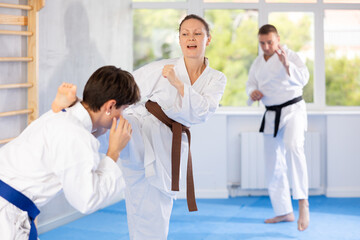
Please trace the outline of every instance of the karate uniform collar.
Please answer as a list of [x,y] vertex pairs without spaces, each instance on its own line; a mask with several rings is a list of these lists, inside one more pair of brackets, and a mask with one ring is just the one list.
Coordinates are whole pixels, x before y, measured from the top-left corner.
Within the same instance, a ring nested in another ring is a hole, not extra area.
[[[181,65],[186,69],[185,61],[184,57],[180,57],[177,62],[177,65]],[[203,72],[205,72],[205,71],[209,66],[209,61],[207,57],[206,56],[204,60],[206,67]]]
[[69,112],[70,112],[73,117],[77,118],[86,129],[90,132],[92,132],[92,128],[93,126],[91,118],[88,112],[81,103],[79,100],[75,105],[65,110]]
[[[180,66],[181,71],[178,72],[180,79],[187,79],[188,82],[191,86],[191,82],[186,68],[185,61],[184,57],[180,57],[175,65]],[[201,74],[198,79],[200,79],[209,69],[209,61],[207,57],[205,57],[204,61],[206,66],[204,70]],[[194,84],[196,84],[197,80]]]

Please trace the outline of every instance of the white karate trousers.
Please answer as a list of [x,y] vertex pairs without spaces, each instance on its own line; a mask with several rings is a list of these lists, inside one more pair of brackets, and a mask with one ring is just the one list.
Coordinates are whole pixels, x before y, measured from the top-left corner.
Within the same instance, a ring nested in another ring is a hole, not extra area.
[[144,158],[144,146],[141,134],[138,120],[135,116],[128,115],[123,116],[129,121],[132,127],[132,138],[126,147],[122,152],[118,162],[123,172],[126,184],[125,195],[127,215],[128,225],[130,240],[166,240],[168,235],[170,218],[173,205],[173,198],[159,189],[150,184],[149,179],[145,177]]
[[27,212],[21,210],[6,200],[0,197],[0,240],[28,240],[30,231],[30,223],[29,218]]
[[291,201],[290,189],[289,188],[290,184],[287,175],[288,169],[291,176],[291,183],[293,199],[308,199],[308,179],[306,159],[304,151],[305,131],[307,124],[303,114],[307,114],[302,111],[294,111],[283,127],[278,132],[277,137],[273,138],[273,134],[264,134],[265,159],[266,163],[266,172],[268,184],[268,190],[272,205],[276,216],[284,215],[293,212]]

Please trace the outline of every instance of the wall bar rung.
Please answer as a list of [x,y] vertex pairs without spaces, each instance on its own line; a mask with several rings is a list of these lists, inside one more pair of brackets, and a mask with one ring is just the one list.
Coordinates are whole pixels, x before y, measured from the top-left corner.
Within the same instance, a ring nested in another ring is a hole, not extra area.
[[0,3],[0,7],[7,8],[19,9],[26,10],[32,10],[32,6],[27,5],[11,4],[4,3]]
[[23,110],[12,111],[6,112],[0,112],[0,117],[4,117],[18,115],[27,114],[31,114],[33,111],[33,109],[25,109]]
[[4,84],[0,85],[0,89],[6,89],[21,88],[29,88],[33,86],[33,84],[31,83],[20,83],[16,84]]
[[9,142],[14,139],[16,138],[9,138],[7,139],[2,139],[0,140],[0,144],[4,144]]
[[18,35],[31,36],[33,33],[29,31],[20,31],[4,30],[0,30],[0,34],[7,35]]
[[12,25],[16,25],[27,26],[28,24],[28,17],[26,16],[8,15],[0,14],[0,24]]
[[0,57],[0,62],[29,62],[33,61],[33,58],[31,57]]

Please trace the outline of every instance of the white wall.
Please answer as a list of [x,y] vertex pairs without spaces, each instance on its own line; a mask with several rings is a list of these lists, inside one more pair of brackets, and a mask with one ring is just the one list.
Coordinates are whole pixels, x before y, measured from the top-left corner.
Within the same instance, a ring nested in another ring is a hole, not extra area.
[[327,130],[328,134],[327,143],[328,148],[327,155],[327,195],[333,197],[351,197],[355,196],[360,197],[360,173],[359,175],[360,167],[360,114],[332,114],[328,116],[327,125]]
[[132,69],[132,52],[131,48],[132,38],[131,32],[132,32],[130,4],[131,0],[107,0],[105,5],[103,1],[71,0],[52,0],[46,2],[46,6],[41,10],[39,27],[40,31],[40,39],[39,43],[40,53],[40,78],[39,82],[40,92],[40,113],[43,113],[49,109],[58,87],[63,81],[74,83],[78,86],[78,94],[81,98],[84,86],[91,74],[98,68],[104,65],[114,65],[122,68],[128,71]]
[[[191,147],[193,167],[194,181],[196,192],[196,198],[227,198],[228,195],[227,186],[227,119],[225,115],[215,115],[203,124],[192,126],[190,130],[191,132]],[[179,198],[184,198],[186,195],[186,162],[181,162],[181,177]]]
[[[91,74],[98,68],[104,65],[114,65],[128,71],[132,71],[132,51],[131,47],[132,39],[132,18],[130,8],[131,0],[109,0],[105,1],[71,0],[52,0],[46,2],[45,6],[39,13],[39,83],[39,95],[40,114],[49,110],[58,86],[64,81],[76,84],[78,88],[78,94],[81,98],[84,86]],[[68,204],[61,193],[41,209],[39,217],[39,233],[43,232],[82,216]]]
[[[240,134],[243,132],[258,132],[263,114],[261,111],[256,112],[242,111],[231,112],[227,111],[219,111],[218,114],[227,115],[228,121],[227,134],[228,132],[227,140],[228,166],[227,168],[228,184],[232,191],[237,190],[231,193],[233,195],[246,195],[251,194],[258,195],[267,194],[267,191],[256,191],[249,189],[245,190],[241,188],[241,148]],[[310,193],[324,193],[326,180],[325,177],[326,155],[326,116],[321,113],[310,113],[308,116],[308,131],[320,133],[320,170],[321,174],[320,181],[320,188],[311,190]]]
[[[317,132],[320,134],[320,167],[320,187],[315,189],[310,189],[310,194],[324,194],[330,197],[360,197],[360,176],[359,172],[360,166],[360,113],[322,112],[317,111],[312,112],[308,113],[308,131]],[[215,122],[221,120],[222,126],[215,125],[227,133],[215,136],[212,133],[214,125],[204,125],[203,129],[197,128],[192,137],[204,139],[208,143],[212,137],[217,143],[226,143],[226,155],[227,161],[223,163],[218,161],[219,164],[227,165],[226,173],[222,172],[223,168],[219,172],[219,165],[215,165],[206,171],[213,173],[211,181],[216,181],[221,179],[225,173],[228,187],[232,186],[236,188],[235,195],[262,194],[267,194],[267,191],[254,191],[247,189],[241,189],[241,170],[240,133],[245,132],[258,131],[262,116],[262,112],[236,111],[227,111],[221,110],[214,116]],[[217,161],[217,154],[220,149],[205,145],[192,146],[193,153],[206,153],[210,158],[200,158],[197,171],[202,171],[202,168],[209,168],[208,162]],[[195,181],[205,182],[207,180],[202,178],[199,173],[195,172]],[[200,193],[203,189],[200,186],[196,191]],[[224,181],[219,189],[225,188]]]

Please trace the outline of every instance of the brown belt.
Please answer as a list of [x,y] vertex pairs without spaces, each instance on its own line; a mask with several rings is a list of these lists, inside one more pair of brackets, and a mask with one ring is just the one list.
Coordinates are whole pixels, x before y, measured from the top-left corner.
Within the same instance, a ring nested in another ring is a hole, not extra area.
[[189,128],[171,119],[164,113],[159,105],[155,102],[149,101],[146,102],[145,106],[150,113],[152,114],[163,123],[170,128],[173,133],[172,144],[172,178],[172,184],[171,191],[179,191],[179,182],[180,164],[181,144],[182,132],[185,132],[188,138],[189,148],[188,154],[187,173],[187,202],[189,211],[197,211],[197,207],[196,203],[194,185],[192,166],[192,158],[190,148],[190,141],[191,137]]

